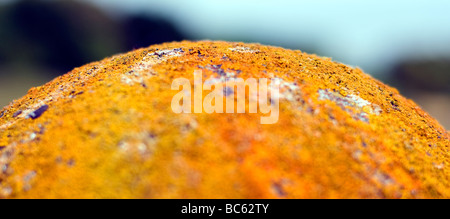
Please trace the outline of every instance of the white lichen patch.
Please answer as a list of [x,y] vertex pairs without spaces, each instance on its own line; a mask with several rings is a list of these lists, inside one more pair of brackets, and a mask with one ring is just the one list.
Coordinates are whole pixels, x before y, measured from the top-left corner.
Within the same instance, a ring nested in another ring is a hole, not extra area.
[[37,110],[41,107],[45,105],[48,103],[48,99],[46,98],[43,100],[38,100],[38,102],[26,108],[28,109],[24,110],[23,111],[18,117],[20,118],[24,118],[26,119],[30,118],[30,114],[31,114]]
[[301,99],[301,94],[300,89],[297,84],[298,83],[292,82],[288,82],[278,77],[274,77],[272,78],[271,79],[271,84],[269,85],[269,89],[274,89],[278,87],[279,89],[279,93],[278,97],[281,99],[285,99],[292,102]]
[[335,103],[342,109],[350,114],[354,119],[359,120],[366,122],[369,122],[369,114],[373,114],[378,115],[382,112],[381,108],[377,105],[370,102],[356,95],[351,94],[344,96],[337,92],[331,91],[327,89],[319,89],[318,92],[319,96],[319,100],[329,100]]
[[444,163],[438,163],[440,164],[433,163],[433,167],[439,170],[440,170],[444,169],[445,165]]
[[260,51],[258,50],[252,50],[251,48],[239,46],[237,47],[229,48],[229,50],[242,53],[255,53]]
[[118,144],[120,151],[127,153],[135,153],[139,154],[144,157],[147,157],[153,154],[155,150],[158,141],[157,136],[151,133],[145,132],[142,132],[138,133],[130,133],[121,140]]
[[36,171],[30,171],[23,176],[23,180],[22,181],[23,185],[22,189],[25,191],[27,191],[31,189],[32,187],[32,181],[36,176],[37,175]]
[[34,141],[32,140],[36,139],[37,135],[35,132],[32,132],[29,136],[29,141]]
[[[134,80],[128,76],[124,76],[126,75],[122,76],[121,80],[123,84],[124,83],[130,85],[131,85],[135,82],[139,82]],[[143,80],[142,78],[141,80]]]
[[121,81],[128,85],[140,84],[144,84],[145,79],[151,78],[156,75],[152,68],[155,65],[166,61],[174,57],[179,57],[183,55],[183,51],[181,48],[179,48],[168,50],[162,50],[150,53],[149,53],[140,61],[136,63],[131,67],[130,71],[121,76]]
[[0,130],[9,128],[11,126],[15,124],[20,119],[26,119],[30,118],[29,115],[34,112],[42,106],[47,104],[44,104],[49,101],[48,99],[49,97],[42,100],[37,100],[37,102],[29,106],[18,115],[15,117],[14,118],[14,119],[7,122],[2,125],[0,125]]
[[347,95],[346,99],[347,98],[352,103],[356,106],[361,108],[365,106],[367,106],[371,104],[369,101],[363,99],[358,96],[354,95]]
[[167,58],[168,57],[181,56],[184,51],[183,52],[182,48],[177,48],[173,49],[161,50],[148,54],[149,55],[154,56],[158,56],[159,58],[163,57]]
[[379,170],[375,170],[377,171],[372,175],[373,180],[377,183],[382,184],[380,185],[387,186],[392,185],[396,183],[388,174],[384,173]]
[[16,121],[15,119],[14,121],[10,121],[5,123],[2,125],[0,125],[0,130],[6,129],[7,128],[14,124]]
[[[0,153],[0,179],[7,175],[11,174],[15,171],[9,166],[12,161],[14,157],[14,152],[17,145],[17,143],[13,143],[3,148],[2,149],[2,153]],[[6,198],[10,195],[11,195],[12,191],[11,187],[5,183],[0,183],[0,198]]]
[[[272,100],[276,100],[283,99],[292,102],[298,101],[302,98],[300,89],[297,83],[285,81],[284,79],[274,76],[274,74],[268,74],[269,78],[266,78],[268,83],[268,94]],[[211,76],[205,81],[205,85],[214,85],[221,84],[225,88],[224,95],[228,97],[229,90],[234,91],[226,86],[228,81],[230,85],[231,84],[238,84],[244,80],[237,77],[239,71],[233,70],[226,70],[219,68],[222,66],[206,66],[205,69],[215,72],[218,76]],[[251,93],[249,99],[251,101],[258,101],[258,95],[256,91]],[[255,80],[259,83],[259,79]]]
[[11,192],[13,192],[11,187],[7,186],[3,187],[0,186],[0,197],[7,197],[13,193]]
[[17,144],[18,143],[13,143],[9,145],[5,147],[4,147],[2,152],[0,155],[0,173],[4,173],[7,171],[9,162],[11,161],[13,156],[15,147]]

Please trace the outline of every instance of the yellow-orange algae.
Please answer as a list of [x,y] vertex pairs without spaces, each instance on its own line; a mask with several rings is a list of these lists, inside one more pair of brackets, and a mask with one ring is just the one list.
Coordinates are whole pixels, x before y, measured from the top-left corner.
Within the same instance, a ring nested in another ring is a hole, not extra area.
[[[281,48],[251,44],[219,42],[185,42],[151,46],[80,67],[40,87],[32,88],[28,94],[0,111],[0,196],[4,198],[450,198],[450,186],[449,133],[411,100],[406,99],[395,90],[365,74],[359,69],[334,62],[329,59]],[[178,91],[171,90],[172,80],[179,77],[191,78],[196,69],[203,69],[204,78],[219,77],[217,70],[237,74],[242,78],[276,78],[282,82],[279,121],[272,125],[260,125],[260,114],[174,114],[171,109],[171,99]],[[35,119],[26,117],[44,104],[49,109]],[[23,112],[13,118],[17,111]]]

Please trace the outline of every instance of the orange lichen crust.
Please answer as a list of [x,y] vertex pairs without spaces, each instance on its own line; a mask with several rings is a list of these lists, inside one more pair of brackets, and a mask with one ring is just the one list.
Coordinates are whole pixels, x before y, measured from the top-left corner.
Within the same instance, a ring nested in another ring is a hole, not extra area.
[[[449,132],[413,102],[403,97],[393,88],[389,87],[365,74],[359,69],[334,62],[329,59],[286,49],[255,44],[216,42],[185,42],[156,45],[112,57],[77,68],[43,86],[31,89],[28,94],[0,111],[0,198],[450,198],[450,185]],[[280,85],[280,117],[277,123],[269,125],[259,124],[262,114],[174,113],[171,108],[172,97],[180,91],[170,89],[173,79],[183,77],[193,81],[193,71],[203,69],[203,79],[216,78],[220,81],[228,77],[276,79]]]

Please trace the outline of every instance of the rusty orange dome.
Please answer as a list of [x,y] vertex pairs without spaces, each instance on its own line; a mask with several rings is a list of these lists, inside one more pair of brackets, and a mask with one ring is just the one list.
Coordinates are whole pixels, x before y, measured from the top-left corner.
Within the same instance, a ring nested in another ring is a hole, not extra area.
[[[398,91],[374,79],[360,70],[320,57],[286,49],[256,44],[217,42],[189,42],[185,41],[158,45],[122,54],[80,67],[40,87],[32,88],[28,94],[0,111],[0,198],[450,198],[449,133],[436,121],[414,103],[400,95]],[[234,77],[276,79],[279,89],[279,120],[273,124],[260,124],[261,113],[174,113],[170,103],[178,91],[170,89],[174,79],[182,77],[192,81],[195,70],[202,70],[202,77],[220,83]]]

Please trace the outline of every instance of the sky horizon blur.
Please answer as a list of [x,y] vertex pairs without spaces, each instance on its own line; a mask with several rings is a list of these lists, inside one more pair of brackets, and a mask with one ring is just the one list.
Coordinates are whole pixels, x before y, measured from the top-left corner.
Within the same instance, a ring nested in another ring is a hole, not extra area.
[[389,67],[400,59],[422,59],[442,57],[450,57],[450,1],[438,0],[415,0],[411,1],[401,0],[392,1],[382,0],[368,0],[364,1],[354,0],[337,1],[333,0],[298,1],[294,0],[246,0],[219,0],[215,1],[201,0],[180,1],[176,0],[155,1],[135,0],[124,1],[116,0],[82,0],[94,4],[112,13],[151,13],[165,16],[173,21],[177,27],[197,39],[228,40],[247,40],[266,44],[303,50],[311,50],[319,55],[328,56],[337,61],[354,66],[358,66],[368,73],[377,76],[382,76],[383,72],[387,72]]

